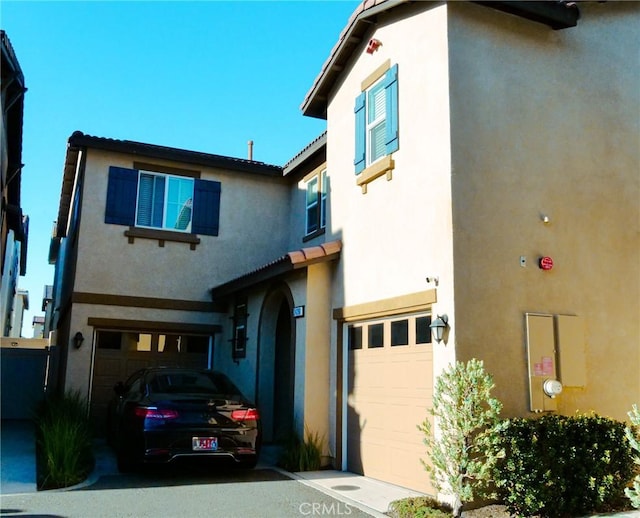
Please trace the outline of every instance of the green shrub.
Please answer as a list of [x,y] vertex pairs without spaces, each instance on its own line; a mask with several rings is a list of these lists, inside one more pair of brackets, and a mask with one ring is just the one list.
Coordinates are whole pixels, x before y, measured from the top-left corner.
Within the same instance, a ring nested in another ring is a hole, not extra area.
[[305,440],[303,440],[294,432],[291,433],[289,439],[285,442],[283,451],[278,463],[279,466],[288,471],[294,472],[305,471],[314,471],[321,468],[323,441],[318,434],[307,431]]
[[[637,405],[634,404],[631,411],[628,414],[632,423],[633,427],[625,427],[625,434],[632,448],[635,452],[634,459],[634,463],[638,466],[640,466],[640,433],[639,429],[640,425],[640,412],[638,409]],[[625,493],[634,508],[640,509],[640,473],[637,473],[633,482],[633,487],[625,489]]]
[[453,515],[457,517],[461,515],[463,503],[473,501],[488,485],[497,456],[492,449],[487,447],[490,442],[493,427],[497,424],[502,404],[490,394],[494,384],[491,376],[485,372],[483,362],[475,358],[466,363],[459,362],[451,366],[438,377],[434,388],[433,407],[429,412],[436,420],[439,427],[439,434],[434,436],[430,422],[427,418],[417,428],[425,434],[424,440],[431,463],[422,461],[426,470],[430,475],[435,488],[440,492],[454,496]]
[[394,518],[449,518],[453,516],[451,506],[440,502],[430,497],[411,497],[391,502],[388,515]]
[[62,396],[53,396],[45,400],[38,412],[36,419],[36,426],[38,461],[38,489],[50,489],[71,486],[84,480],[92,470],[94,463],[91,428],[88,417],[88,403],[78,392],[69,391]]
[[497,463],[494,478],[500,496],[510,512],[521,515],[566,516],[578,516],[593,512],[606,511],[620,507],[625,486],[633,476],[633,461],[629,444],[626,438],[623,423],[595,415],[580,415],[571,417],[547,415],[538,419],[528,419],[516,418],[503,421],[497,428],[498,434],[495,438],[495,446],[506,456]]

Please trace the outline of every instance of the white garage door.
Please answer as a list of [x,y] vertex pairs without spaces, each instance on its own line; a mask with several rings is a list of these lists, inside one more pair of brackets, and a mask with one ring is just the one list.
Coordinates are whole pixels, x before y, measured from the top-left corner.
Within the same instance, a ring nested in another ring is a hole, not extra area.
[[427,458],[422,433],[416,428],[425,418],[432,404],[433,384],[433,371],[430,316],[426,314],[415,314],[349,324],[348,332],[347,465],[348,470],[418,491],[434,494],[429,477],[420,460]]

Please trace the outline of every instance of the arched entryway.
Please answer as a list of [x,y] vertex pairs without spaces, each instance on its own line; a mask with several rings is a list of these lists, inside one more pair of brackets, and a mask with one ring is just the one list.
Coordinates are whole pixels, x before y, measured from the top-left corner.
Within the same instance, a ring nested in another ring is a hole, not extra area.
[[263,438],[266,443],[277,442],[287,438],[288,434],[292,431],[294,423],[295,331],[294,321],[292,315],[293,299],[287,284],[282,283],[273,287],[266,296],[261,309],[258,340],[259,348],[257,373],[258,378],[257,393],[257,404],[261,412],[263,427]]

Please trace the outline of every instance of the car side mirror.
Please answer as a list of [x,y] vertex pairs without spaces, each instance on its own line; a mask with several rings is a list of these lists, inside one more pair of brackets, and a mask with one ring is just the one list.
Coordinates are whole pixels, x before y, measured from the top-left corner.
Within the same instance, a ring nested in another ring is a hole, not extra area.
[[123,382],[119,381],[114,387],[114,392],[119,396],[123,396],[126,391]]

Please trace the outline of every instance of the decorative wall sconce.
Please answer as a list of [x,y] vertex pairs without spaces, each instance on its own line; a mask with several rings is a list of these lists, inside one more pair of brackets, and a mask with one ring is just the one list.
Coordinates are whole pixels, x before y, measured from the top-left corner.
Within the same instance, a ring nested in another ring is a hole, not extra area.
[[372,54],[382,45],[381,41],[374,38],[373,38],[371,39],[370,39],[367,46],[366,51],[368,54]]
[[76,349],[79,349],[84,341],[84,337],[81,332],[78,331],[74,336],[73,339],[73,344]]
[[444,315],[438,315],[436,319],[434,319],[430,326],[432,333],[434,338],[437,343],[441,343],[443,339],[445,339],[447,332],[449,328],[448,321],[448,317],[445,313]]

